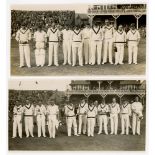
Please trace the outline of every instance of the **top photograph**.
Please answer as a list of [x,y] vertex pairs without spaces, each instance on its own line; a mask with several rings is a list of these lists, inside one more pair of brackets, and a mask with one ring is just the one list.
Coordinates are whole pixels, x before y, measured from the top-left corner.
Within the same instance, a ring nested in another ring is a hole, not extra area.
[[146,69],[146,36],[147,24],[146,20],[147,8],[146,4],[92,4],[54,4],[45,5],[23,4],[17,5],[10,5],[10,18],[9,22],[10,42],[10,56],[9,60],[10,66],[10,75],[13,76],[85,76],[122,75],[145,75]]

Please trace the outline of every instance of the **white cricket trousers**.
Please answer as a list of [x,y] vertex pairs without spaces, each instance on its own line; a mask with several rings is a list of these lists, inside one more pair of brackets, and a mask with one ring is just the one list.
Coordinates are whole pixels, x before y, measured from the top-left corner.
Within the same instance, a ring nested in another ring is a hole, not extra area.
[[57,120],[56,115],[49,115],[49,128],[48,126],[49,134],[50,138],[55,138],[56,132],[56,122]]
[[140,135],[140,126],[141,120],[140,120],[138,115],[135,113],[133,113],[132,116],[132,131],[134,136],[136,132],[138,134]]
[[128,44],[128,63],[131,64],[132,62],[136,64],[137,62],[138,46],[136,41],[129,41]]
[[37,121],[38,133],[38,137],[41,137],[41,133],[43,133],[43,137],[46,137],[45,130],[45,115],[37,115]]
[[14,115],[13,122],[13,136],[14,138],[17,137],[17,131],[18,129],[18,134],[21,139],[22,137],[22,121],[21,123],[22,119],[22,116],[20,115]]
[[74,116],[72,117],[67,117],[67,128],[68,136],[71,136],[71,131],[73,125],[74,131],[74,135],[77,135],[77,126],[76,117]]
[[129,114],[121,114],[121,131],[122,129],[121,133],[124,134],[125,132],[127,136],[129,133]]
[[89,118],[88,116],[87,121],[87,127],[88,131],[87,132],[88,136],[94,136],[94,132],[95,122],[95,118]]
[[92,60],[91,47],[91,42],[93,41],[89,40],[89,64],[92,64]]
[[102,126],[104,123],[104,130],[105,134],[108,134],[107,126],[108,122],[107,119],[107,115],[99,115],[99,133],[102,133]]
[[57,67],[58,63],[58,42],[49,42],[49,64],[47,65],[51,66],[53,63],[53,56],[54,58],[54,65],[56,65]]
[[118,114],[110,114],[111,130],[111,134],[113,134],[117,135],[118,125]]
[[29,44],[19,44],[19,48],[20,60],[20,67],[24,66],[24,59],[25,57],[26,65],[29,67],[31,67],[30,62],[30,49]]
[[79,65],[82,66],[83,65],[83,61],[82,48],[82,43],[80,42],[73,42],[72,45],[72,62],[74,67],[76,64],[77,59],[76,61],[76,55],[78,54]]
[[64,59],[64,63],[65,65],[68,61],[68,64],[72,65],[71,64],[71,42],[68,40],[64,40],[63,43],[63,51]]
[[103,59],[103,63],[106,63],[107,61],[107,54],[109,54],[109,62],[112,63],[113,63],[112,58],[112,46],[113,42],[112,38],[108,38],[110,39],[105,39],[104,42],[104,46]]
[[33,116],[25,116],[25,127],[26,137],[29,137],[29,133],[30,134],[32,138],[33,136]]
[[45,45],[44,42],[36,42],[35,56],[36,61],[36,65],[38,66],[42,66],[43,67],[45,63],[45,48],[44,50]]
[[124,44],[120,43],[116,43],[117,52],[115,52],[115,64],[119,64],[117,63],[122,64],[123,63],[124,55]]
[[100,65],[101,63],[101,53],[102,45],[102,41],[91,41],[91,62],[93,66],[96,62],[96,58],[97,60],[97,64]]
[[87,116],[83,114],[84,115],[79,115],[79,123],[78,134],[81,134],[81,130],[83,129],[83,134],[87,133],[86,132],[87,120]]
[[86,64],[90,63],[91,59],[90,48],[90,42],[89,38],[85,38],[87,39],[84,39],[83,44],[83,51],[85,60],[85,64]]

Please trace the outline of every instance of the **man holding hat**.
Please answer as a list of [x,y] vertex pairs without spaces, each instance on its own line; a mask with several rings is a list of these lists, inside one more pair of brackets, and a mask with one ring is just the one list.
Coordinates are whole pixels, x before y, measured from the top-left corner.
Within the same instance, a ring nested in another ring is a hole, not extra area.
[[31,33],[29,29],[27,28],[26,23],[22,23],[21,28],[17,31],[15,39],[17,39],[15,40],[19,43],[19,47],[20,63],[20,68],[24,67],[24,59],[25,59],[27,67],[29,68],[31,67],[30,60],[30,51],[29,42],[31,39]]
[[143,114],[142,113],[143,109],[143,105],[142,104],[139,100],[139,97],[136,97],[135,99],[135,103],[134,101],[131,106],[132,112],[132,128],[133,134],[134,136],[137,132],[138,135],[140,135],[140,125],[141,121],[143,118]]
[[23,112],[23,108],[19,101],[17,100],[13,109],[13,134],[12,138],[16,138],[17,134],[17,130],[18,130],[18,134],[21,139],[22,137],[22,120]]
[[126,33],[123,29],[123,25],[119,25],[118,28],[118,29],[114,34],[114,48],[116,48],[115,55],[115,65],[121,64],[120,65],[124,64],[123,63],[124,55],[124,48],[126,44]]
[[71,135],[71,131],[73,125],[74,130],[74,134],[75,136],[79,136],[77,133],[77,124],[75,112],[75,108],[71,102],[69,101],[67,105],[66,104],[65,112],[67,119],[67,133],[70,138]]
[[137,59],[138,51],[138,47],[140,40],[140,34],[138,30],[136,28],[134,23],[133,22],[130,26],[130,29],[127,34],[128,50],[128,62],[129,64],[133,63],[137,65]]
[[107,61],[107,53],[109,56],[109,63],[112,64],[113,64],[112,55],[113,38],[115,31],[114,27],[111,25],[109,20],[107,18],[105,21],[105,26],[103,27],[104,41],[104,49],[103,56],[103,60],[102,64],[105,64]]
[[126,44],[126,33],[123,29],[123,27],[124,26],[120,25],[119,24],[118,29],[114,34],[114,47],[116,48],[115,55],[115,65],[119,64],[121,65],[123,64],[124,54],[124,48]]
[[56,132],[56,123],[58,119],[59,112],[59,108],[58,107],[55,103],[55,100],[53,99],[51,99],[47,102],[49,102],[49,104],[47,108],[48,120],[48,126],[49,134],[50,138],[55,138]]
[[36,32],[34,34],[34,39],[36,43],[35,47],[36,46],[35,52],[36,66],[39,67],[39,66],[43,67],[45,63],[45,44],[47,41],[47,37],[46,33],[42,30],[42,26],[40,25],[39,25]]

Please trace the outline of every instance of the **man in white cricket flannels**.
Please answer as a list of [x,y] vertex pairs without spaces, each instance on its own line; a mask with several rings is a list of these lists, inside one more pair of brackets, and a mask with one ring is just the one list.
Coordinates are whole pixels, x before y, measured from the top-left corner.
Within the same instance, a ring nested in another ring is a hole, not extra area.
[[109,111],[109,107],[105,102],[105,101],[104,99],[101,103],[101,104],[98,105],[98,109],[99,121],[99,129],[98,134],[101,134],[102,132],[102,126],[104,123],[104,131],[106,135],[108,135],[107,124],[108,126],[108,121],[107,114]]
[[83,51],[85,63],[85,65],[90,64],[91,60],[90,44],[90,32],[91,28],[90,30],[90,25],[87,23],[85,27],[82,31],[83,39]]
[[23,112],[23,108],[20,102],[17,100],[13,109],[13,134],[12,138],[16,138],[17,136],[17,132],[18,130],[18,134],[21,139],[22,137],[22,122]]
[[46,112],[46,107],[44,106],[42,101],[40,100],[36,106],[35,109],[35,114],[37,121],[38,133],[38,137],[41,137],[42,133],[44,138],[45,136],[46,138],[45,130],[46,132],[45,127],[45,120],[46,114],[47,110]]
[[112,55],[113,38],[114,36],[115,30],[113,26],[111,25],[109,20],[107,18],[105,21],[105,26],[103,27],[104,41],[104,47],[103,56],[103,60],[102,64],[108,63],[107,62],[107,55],[109,55],[109,63],[112,64],[113,64]]
[[140,125],[141,121],[143,118],[143,113],[142,115],[143,107],[141,102],[140,102],[138,97],[135,98],[135,102],[133,102],[131,106],[132,112],[132,131],[134,136],[137,132],[138,135],[140,135]]
[[68,63],[70,66],[71,64],[71,42],[72,44],[71,40],[71,36],[72,32],[69,27],[69,25],[67,25],[64,27],[66,28],[61,31],[62,32],[63,44],[63,50],[64,60],[63,65],[66,65]]
[[97,22],[95,21],[93,24],[92,28],[90,32],[90,36],[91,42],[90,40],[91,44],[91,65],[95,65],[97,60],[97,64],[100,65],[101,63],[101,54],[102,46],[103,34],[102,30]]
[[49,61],[48,66],[51,66],[53,64],[53,60],[54,60],[54,64],[55,66],[59,66],[58,61],[58,48],[59,42],[60,32],[56,26],[57,25],[53,22],[47,32],[47,36],[49,39]]
[[56,124],[58,120],[59,111],[59,107],[55,104],[55,100],[54,99],[50,99],[52,100],[49,100],[49,104],[47,108],[48,119],[49,123],[48,124],[49,128],[48,126],[49,134],[50,138],[55,138],[56,132]]
[[64,110],[65,119],[66,123],[66,128],[68,123],[67,118],[67,110],[68,108],[67,107],[69,103],[68,100],[65,101]]
[[82,32],[79,25],[75,25],[75,27],[72,32],[71,38],[72,42],[72,66],[75,66],[76,64],[77,59],[76,58],[78,54],[78,58],[79,66],[83,66],[83,58],[82,47],[82,43],[83,39],[82,36]]
[[40,67],[43,67],[45,63],[45,45],[47,41],[47,36],[45,31],[43,30],[41,25],[39,25],[36,32],[34,34],[34,39],[36,43],[35,45],[36,47],[35,52],[36,66],[38,67],[42,66]]
[[22,23],[21,28],[17,31],[15,39],[17,39],[15,40],[19,43],[19,47],[20,63],[20,68],[24,67],[25,66],[24,63],[24,59],[25,59],[27,67],[29,68],[31,67],[30,60],[30,51],[29,42],[31,39],[31,33],[29,29],[27,28],[26,23]]
[[116,98],[114,98],[113,97],[112,102],[109,106],[110,117],[111,127],[111,133],[109,134],[113,134],[117,135],[118,127],[118,115],[120,112],[120,107],[118,103],[116,102]]
[[83,100],[82,98],[81,103],[80,102],[78,108],[77,112],[79,120],[79,124],[78,133],[80,136],[81,132],[82,129],[82,133],[85,134],[86,134],[86,131],[87,127],[86,129],[87,125],[87,115],[86,115],[88,108],[88,102],[87,104],[84,98]]
[[123,27],[124,26],[120,25],[119,24],[118,29],[114,34],[114,47],[116,47],[117,51],[115,53],[115,65],[119,64],[121,65],[125,63],[123,63],[124,55],[124,50],[126,43],[126,33],[123,29]]
[[91,137],[89,136],[94,137],[94,133],[95,121],[97,114],[97,109],[95,105],[94,106],[93,101],[90,101],[88,105],[87,116],[87,133],[88,137]]
[[25,127],[26,137],[28,138],[30,134],[32,138],[33,136],[34,138],[33,131],[34,123],[33,125],[34,110],[34,106],[30,103],[29,99],[25,99],[27,100],[24,102],[26,102],[23,108],[24,115]]
[[131,116],[131,107],[129,103],[127,102],[129,101],[124,101],[122,105],[120,107],[121,121],[121,131],[122,129],[121,133],[122,135],[126,134],[127,136],[129,133],[129,116]]
[[72,128],[73,125],[74,132],[74,136],[79,136],[77,133],[77,124],[75,112],[75,108],[73,104],[69,101],[68,102],[68,103],[65,108],[65,112],[67,119],[67,133],[69,137],[73,134],[71,134]]
[[128,50],[128,63],[130,64],[132,63],[137,64],[138,47],[140,40],[140,34],[138,30],[136,28],[134,23],[132,23],[130,27],[130,29],[127,34]]
[[[99,126],[99,115],[97,115],[95,121],[95,127],[98,126]],[[94,104],[96,107],[97,108],[98,108],[99,102],[96,100],[95,99]]]

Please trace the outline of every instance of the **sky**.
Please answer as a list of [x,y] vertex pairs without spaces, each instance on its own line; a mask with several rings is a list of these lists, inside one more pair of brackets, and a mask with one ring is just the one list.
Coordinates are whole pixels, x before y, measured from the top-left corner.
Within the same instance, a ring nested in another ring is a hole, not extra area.
[[11,9],[16,10],[69,10],[74,11],[74,9],[76,13],[87,13],[88,5],[86,4],[58,4],[60,5],[56,4],[50,4],[46,5],[48,4],[37,5],[31,4],[27,5],[23,4],[25,5],[19,4],[21,5],[11,5]]
[[[71,81],[72,80],[64,79],[57,79],[59,80],[54,79],[50,80],[52,79],[32,80],[23,80],[11,79],[13,80],[9,80],[9,89],[22,90],[56,90],[56,89],[60,91],[65,91],[66,89],[70,89],[69,83],[70,85]],[[145,80],[141,80],[142,83]]]
[[58,80],[54,80],[56,79],[52,80],[47,79],[45,80],[18,80],[14,79],[9,81],[9,89],[22,90],[56,90],[56,89],[60,91],[65,91],[65,90],[70,87],[68,87],[71,82],[71,80],[63,80],[65,79],[61,80],[60,79]]

